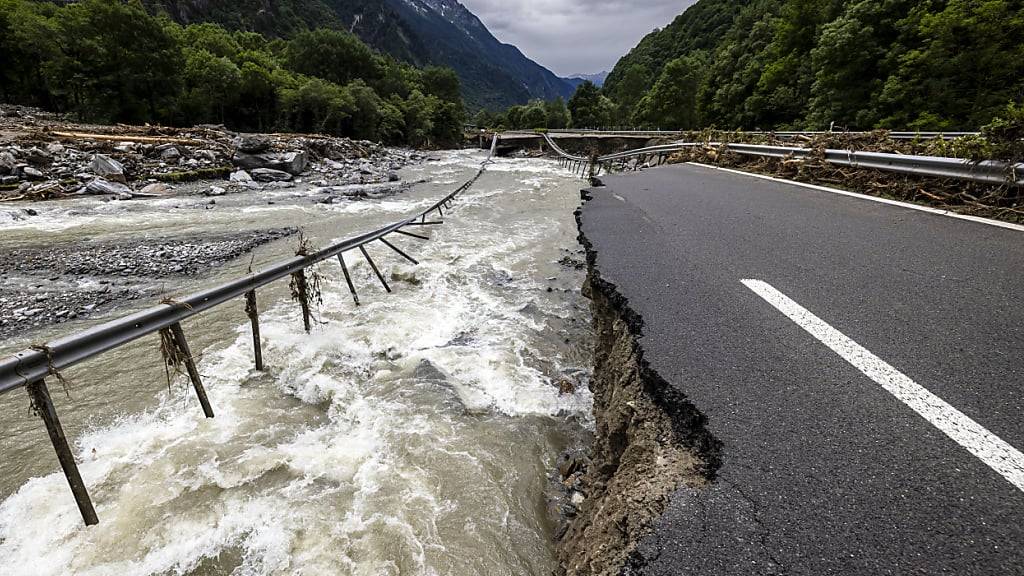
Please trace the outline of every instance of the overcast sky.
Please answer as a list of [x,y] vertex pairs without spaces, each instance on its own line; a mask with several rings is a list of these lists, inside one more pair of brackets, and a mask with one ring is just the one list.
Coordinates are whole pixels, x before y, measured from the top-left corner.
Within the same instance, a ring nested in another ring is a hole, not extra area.
[[562,76],[580,73],[595,73],[609,69],[643,37],[657,27],[663,27],[697,0],[460,0],[464,5],[476,14],[499,40],[516,45],[529,57]]

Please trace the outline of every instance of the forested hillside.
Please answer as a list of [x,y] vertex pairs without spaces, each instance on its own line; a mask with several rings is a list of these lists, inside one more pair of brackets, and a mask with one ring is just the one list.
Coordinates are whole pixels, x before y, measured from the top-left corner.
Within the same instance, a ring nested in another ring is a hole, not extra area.
[[475,15],[455,0],[277,0],[142,0],[151,13],[165,13],[181,24],[215,22],[230,30],[255,31],[269,37],[288,38],[301,31],[312,28],[334,28],[350,31],[372,47],[403,61],[421,66],[436,65],[451,67],[460,75],[467,104],[472,108],[500,108],[538,98],[549,99],[570,94],[571,87],[552,73],[523,55],[516,47],[500,43]]
[[0,0],[0,101],[37,106],[93,122],[160,123],[178,125],[221,123],[241,130],[317,132],[419,146],[451,146],[461,141],[464,112],[459,79],[451,69],[434,67],[420,69],[375,52],[349,32],[326,29],[299,32],[288,40],[270,40],[254,32],[229,31],[210,23],[182,26],[165,16],[152,17],[138,1],[85,0],[63,6],[26,0]]
[[1024,100],[1024,2],[1017,0],[701,0],[664,29],[652,33],[618,63],[605,84],[604,92],[616,105],[614,123],[681,128],[706,127],[827,129],[833,123],[839,128],[866,129],[877,127],[930,130],[971,130],[987,123],[1010,103]]

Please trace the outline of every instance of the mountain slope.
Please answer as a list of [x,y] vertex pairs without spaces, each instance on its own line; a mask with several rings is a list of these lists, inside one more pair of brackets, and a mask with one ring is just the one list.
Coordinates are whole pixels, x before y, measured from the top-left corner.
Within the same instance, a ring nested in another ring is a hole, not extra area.
[[599,87],[603,86],[609,74],[606,70],[595,74],[577,74],[562,78],[565,81],[574,86],[578,86],[584,82],[589,81]]
[[470,107],[499,109],[535,98],[550,99],[571,94],[571,86],[522,54],[516,47],[499,42],[476,16],[455,0],[261,0],[145,0],[153,11],[164,11],[177,21],[184,23],[212,21],[233,29],[251,30],[270,36],[288,36],[300,30],[315,27],[333,27],[349,30],[375,49],[418,65],[436,64],[452,67],[462,79],[464,96]]
[[1003,114],[1015,115],[1024,93],[1024,4],[1019,0],[764,0],[699,0],[667,27],[646,37],[615,66],[603,89],[620,106],[619,116],[641,125],[688,127],[827,129],[833,127],[856,129],[889,128],[903,130],[975,130]]

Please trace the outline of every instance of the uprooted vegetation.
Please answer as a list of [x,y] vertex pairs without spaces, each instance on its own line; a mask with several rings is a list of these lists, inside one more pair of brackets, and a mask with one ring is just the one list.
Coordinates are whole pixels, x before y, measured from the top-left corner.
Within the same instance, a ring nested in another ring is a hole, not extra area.
[[[864,133],[829,133],[799,136],[795,139],[781,139],[771,134],[755,135],[747,133],[708,131],[689,134],[685,140],[704,144],[673,153],[669,163],[697,162],[738,169],[803,182],[826,185],[879,197],[927,205],[954,212],[1017,223],[1024,222],[1024,188],[1009,183],[996,185],[954,179],[911,175],[847,166],[838,166],[825,161],[825,151],[831,149],[898,154],[952,157],[973,161],[1000,160],[1012,165],[1024,161],[1024,109],[1011,107],[1006,119],[998,120],[984,129],[981,134],[948,140],[919,138],[908,140],[893,140],[887,131]],[[812,151],[808,157],[770,158],[736,154],[728,149],[731,143],[764,144],[807,148]]]

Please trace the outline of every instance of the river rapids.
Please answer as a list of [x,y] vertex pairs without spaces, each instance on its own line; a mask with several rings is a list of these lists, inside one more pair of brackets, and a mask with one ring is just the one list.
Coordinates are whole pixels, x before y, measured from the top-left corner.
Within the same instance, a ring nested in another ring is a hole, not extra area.
[[[551,494],[558,455],[591,427],[588,383],[592,341],[588,308],[579,290],[585,272],[565,263],[580,259],[573,216],[581,184],[553,161],[498,159],[445,216],[445,225],[421,229],[431,241],[396,236],[393,241],[421,261],[416,267],[377,243],[368,248],[395,292],[386,295],[357,251],[345,254],[363,305],[355,307],[336,261],[319,265],[323,299],[312,334],[303,332],[300,312],[284,279],[258,292],[266,372],[255,372],[245,302],[229,303],[183,323],[217,416],[207,421],[184,377],[167,382],[156,335],[67,370],[69,395],[51,378],[49,386],[100,518],[99,526],[85,528],[40,420],[31,414],[27,395],[21,390],[0,398],[0,571],[4,576],[111,575],[546,575],[556,568]],[[476,151],[459,151],[402,171],[403,180],[426,182],[395,196],[325,205],[305,199],[303,187],[222,196],[213,210],[200,207],[204,200],[178,198],[115,203],[88,199],[35,205],[37,218],[0,224],[0,246],[59,244],[85,237],[110,241],[300,227],[315,248],[394,221],[425,208],[473,175],[485,155]],[[172,296],[208,286],[295,253],[296,237],[261,245],[253,253],[192,277],[166,281],[158,290]],[[91,319],[21,335],[2,343],[3,355],[98,321]],[[159,297],[114,308],[107,317],[160,301]],[[575,392],[559,391],[560,380],[575,383]]]

